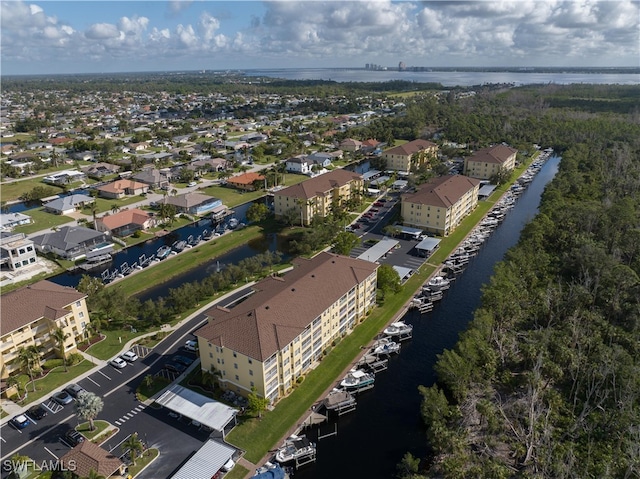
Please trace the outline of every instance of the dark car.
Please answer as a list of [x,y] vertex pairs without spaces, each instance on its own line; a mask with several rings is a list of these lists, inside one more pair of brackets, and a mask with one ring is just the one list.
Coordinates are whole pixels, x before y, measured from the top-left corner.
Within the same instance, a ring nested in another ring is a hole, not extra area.
[[31,407],[28,411],[28,415],[32,418],[36,420],[38,420],[42,419],[47,415],[47,411],[45,409],[42,405],[38,405]]
[[163,368],[167,370],[175,373],[180,374],[186,370],[186,366],[182,364],[169,362],[169,363],[164,364]]
[[63,390],[53,395],[52,398],[55,402],[61,405],[66,405],[72,402],[73,398],[67,391]]
[[81,394],[87,392],[86,390],[77,384],[73,383],[63,389],[67,392],[74,398],[76,398]]
[[187,367],[193,363],[195,359],[179,355],[177,355],[172,358],[172,362],[178,363]]
[[63,439],[66,443],[73,447],[83,442],[84,442],[85,438],[82,434],[74,429],[70,429],[65,435]]

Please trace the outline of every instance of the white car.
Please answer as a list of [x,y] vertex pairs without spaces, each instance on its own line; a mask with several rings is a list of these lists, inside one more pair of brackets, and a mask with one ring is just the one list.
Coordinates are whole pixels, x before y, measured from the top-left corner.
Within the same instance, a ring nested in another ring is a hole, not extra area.
[[129,362],[133,362],[137,360],[138,358],[138,356],[132,351],[127,351],[121,355],[121,359],[122,358]]
[[127,364],[125,360],[120,357],[116,357],[110,361],[110,364],[114,367],[118,369],[120,369],[124,368]]
[[191,183],[190,181],[187,185],[188,187],[192,187],[197,186],[197,182],[193,181]]
[[223,472],[229,472],[235,465],[235,463],[231,457],[221,468]]
[[193,340],[187,340],[184,347],[188,350],[193,352],[197,351],[198,347],[198,345],[197,341]]

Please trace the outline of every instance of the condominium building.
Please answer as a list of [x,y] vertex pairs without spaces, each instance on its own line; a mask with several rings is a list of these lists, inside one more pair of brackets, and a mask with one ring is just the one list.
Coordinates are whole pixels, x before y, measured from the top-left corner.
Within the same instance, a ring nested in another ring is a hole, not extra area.
[[75,352],[79,341],[87,337],[87,330],[90,320],[86,302],[86,295],[70,287],[63,286],[44,280],[2,295],[0,315],[0,366],[2,380],[23,367],[18,358],[21,348],[33,345],[37,346],[42,358],[54,355],[60,356],[57,343],[50,335],[53,330],[60,328],[68,335],[64,348],[66,354]]
[[209,323],[196,331],[202,369],[216,373],[222,388],[245,396],[252,391],[274,403],[288,394],[299,378],[305,375],[336,341],[350,333],[375,305],[376,298],[377,264],[362,260],[323,252],[311,259],[296,259],[292,270],[284,275],[265,278],[254,286],[254,293],[232,309],[216,306],[205,312]]
[[500,144],[495,146],[478,150],[464,160],[464,174],[470,177],[487,180],[491,178],[502,170],[511,171],[515,168],[517,150],[505,145]]
[[480,180],[460,175],[448,175],[435,178],[424,184],[419,186],[416,192],[403,195],[401,203],[401,215],[405,225],[422,229],[429,232],[444,236],[450,234],[465,217],[474,210],[477,205]]
[[425,164],[428,164],[430,160],[435,159],[437,155],[438,146],[434,143],[427,140],[417,139],[412,141],[383,151],[381,156],[386,162],[386,169],[391,170],[408,173],[412,167],[419,167]]
[[342,206],[347,200],[362,196],[364,183],[362,175],[342,169],[336,169],[331,171],[278,191],[274,195],[274,210],[276,218],[283,218],[287,212],[293,210],[303,225],[309,225],[314,216],[326,217],[330,214],[333,206]]

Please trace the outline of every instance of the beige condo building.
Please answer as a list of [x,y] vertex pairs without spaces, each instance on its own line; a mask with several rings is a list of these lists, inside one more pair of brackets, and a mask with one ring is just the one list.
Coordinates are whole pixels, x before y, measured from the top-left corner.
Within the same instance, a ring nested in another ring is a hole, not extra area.
[[437,157],[438,146],[434,143],[430,141],[421,139],[417,139],[406,143],[383,151],[381,156],[386,162],[386,169],[409,173],[412,167],[418,167],[429,163],[429,161]]
[[515,168],[517,150],[505,145],[500,144],[492,147],[480,149],[476,151],[464,161],[464,174],[471,177],[486,180],[491,178],[502,170],[511,171]]
[[253,390],[259,395],[269,399],[273,404],[290,392],[298,379],[305,375],[333,343],[351,332],[375,305],[378,264],[324,252],[311,259],[297,258],[294,262],[294,269],[282,276],[273,276],[263,279],[254,286],[254,293],[232,309],[214,307],[205,312],[209,323],[196,332],[202,369],[215,373],[222,388],[246,396]]
[[466,216],[474,210],[477,205],[480,180],[459,175],[448,175],[435,178],[426,183],[419,186],[416,192],[403,195],[401,203],[401,214],[404,225],[422,229],[428,232],[446,236],[451,233]]

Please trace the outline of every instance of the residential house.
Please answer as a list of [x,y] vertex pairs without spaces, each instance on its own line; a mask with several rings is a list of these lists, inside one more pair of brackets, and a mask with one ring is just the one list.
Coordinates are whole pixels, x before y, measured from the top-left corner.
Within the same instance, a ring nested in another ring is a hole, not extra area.
[[292,270],[281,277],[275,276],[267,277],[254,285],[255,293],[231,309],[215,306],[206,311],[207,324],[196,331],[202,370],[215,372],[222,388],[247,397],[252,391],[274,403],[290,392],[298,379],[310,371],[334,342],[352,331],[376,305],[377,264],[353,258],[323,252],[310,259],[296,259]]
[[82,168],[82,171],[89,177],[93,178],[100,179],[106,176],[117,174],[120,169],[120,166],[109,163],[102,162]]
[[168,196],[163,199],[163,203],[174,205],[178,213],[185,213],[195,215],[202,215],[211,212],[222,205],[222,200],[211,196],[195,192],[191,192],[174,196]]
[[327,168],[332,165],[333,161],[343,158],[343,153],[340,149],[332,152],[315,152],[311,154],[306,157],[310,160],[315,164],[322,168]]
[[81,209],[87,205],[95,203],[95,199],[90,196],[82,194],[73,194],[58,198],[43,204],[44,210],[51,213],[61,215],[69,214]]
[[32,219],[30,216],[20,213],[0,213],[0,231],[11,231],[17,226],[28,224],[32,223]]
[[254,172],[248,172],[232,177],[227,180],[227,184],[241,190],[250,191],[256,191],[256,182],[264,182],[265,178],[264,176],[258,173]]
[[92,472],[98,477],[103,477],[108,479],[111,477],[123,478],[127,477],[126,470],[126,466],[121,459],[89,440],[85,440],[74,447],[59,459],[62,470],[71,470],[79,478],[92,477]]
[[189,164],[187,166],[188,169],[193,170],[197,172],[216,172],[223,171],[227,168],[228,162],[225,158],[203,158],[201,159],[197,159],[193,161]]
[[444,236],[451,234],[464,218],[474,210],[478,202],[479,180],[460,175],[447,175],[440,177],[434,178],[428,182],[419,186],[416,192],[403,195],[401,201],[401,216],[406,226],[419,228],[429,232]]
[[129,236],[138,230],[142,231],[147,230],[155,226],[157,222],[156,217],[150,213],[141,209],[133,208],[106,215],[96,219],[96,229],[101,232],[107,232],[114,236],[123,237]]
[[147,193],[149,189],[149,184],[138,182],[132,179],[120,179],[96,188],[100,197],[118,199],[128,196],[138,195]]
[[435,159],[437,155],[438,148],[436,144],[430,141],[421,139],[417,139],[406,143],[383,151],[381,156],[386,162],[386,168],[389,170],[394,170],[407,173],[414,167],[419,167],[425,164],[428,164],[430,160]]
[[21,233],[0,232],[0,265],[7,265],[10,270],[16,271],[31,264],[37,263],[37,256],[33,241],[27,238],[25,234]]
[[86,178],[86,173],[76,170],[66,170],[53,173],[49,175],[42,178],[45,183],[49,183],[57,185],[64,185],[83,180]]
[[306,175],[310,174],[312,170],[313,162],[305,155],[299,155],[285,160],[285,167],[287,172],[302,174]]
[[468,176],[479,179],[488,180],[501,171],[512,171],[515,167],[517,150],[505,145],[502,144],[478,150],[465,159],[463,173]]
[[362,142],[351,138],[347,138],[340,142],[339,147],[341,150],[351,152],[355,152],[361,149],[362,147]]
[[64,347],[64,354],[76,352],[78,342],[87,337],[87,328],[90,322],[89,314],[86,304],[86,295],[70,287],[63,286],[44,280],[31,285],[3,294],[1,298],[2,304],[0,311],[0,332],[1,336],[0,349],[0,371],[3,379],[23,368],[18,356],[20,348],[32,345],[37,346],[43,358],[56,354],[61,355],[56,342],[51,336],[53,329],[62,328],[68,335]]
[[76,260],[85,257],[88,252],[103,243],[111,243],[111,239],[108,234],[88,228],[80,226],[62,226],[58,230],[42,234],[31,238],[33,241],[37,251],[44,254],[48,253],[52,253],[66,260]]
[[171,177],[169,171],[162,171],[155,168],[144,168],[143,170],[132,175],[131,179],[135,181],[147,184],[151,189],[159,189],[169,186]]
[[274,195],[274,212],[277,219],[283,218],[286,212],[293,209],[300,218],[302,224],[309,225],[314,216],[327,217],[331,212],[333,207],[343,205],[349,200],[359,197],[363,192],[363,182],[362,175],[342,169],[335,170],[322,174],[278,191]]

